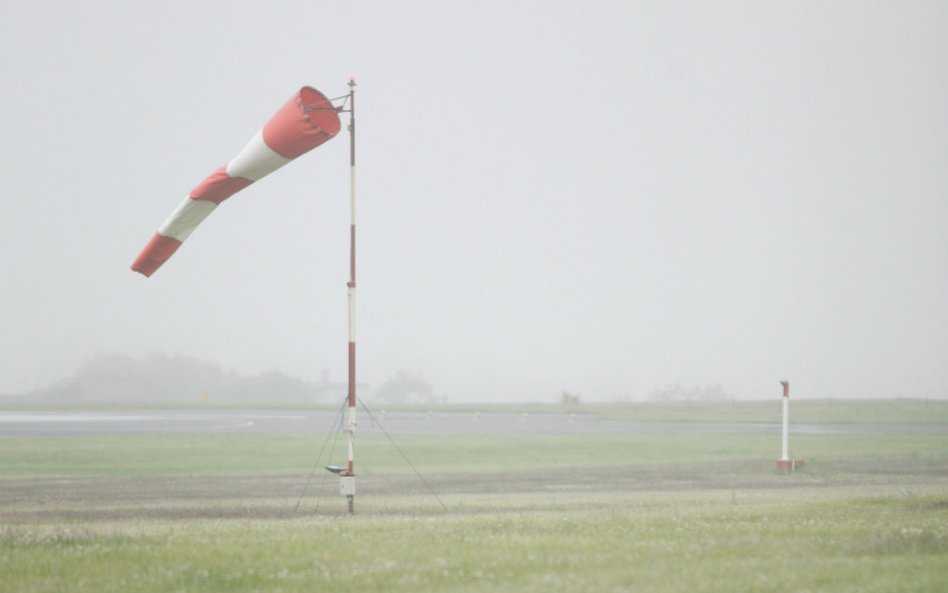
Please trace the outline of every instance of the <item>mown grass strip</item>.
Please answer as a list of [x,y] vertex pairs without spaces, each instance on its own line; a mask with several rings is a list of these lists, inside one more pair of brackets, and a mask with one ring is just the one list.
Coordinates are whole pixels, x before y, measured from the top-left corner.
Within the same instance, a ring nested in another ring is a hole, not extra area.
[[[257,434],[145,434],[129,435],[0,438],[0,474],[7,478],[56,476],[67,477],[187,475],[249,475],[299,473],[312,467],[324,436]],[[427,472],[469,472],[564,467],[596,467],[672,463],[694,463],[739,460],[772,460],[779,456],[779,436],[762,433],[612,433],[569,435],[396,435],[399,446],[418,468]],[[948,460],[948,433],[800,434],[792,438],[792,454],[811,463],[854,458],[879,460],[905,458],[937,464]],[[360,466],[375,472],[408,473],[410,469],[400,455],[382,435],[366,434],[358,437]],[[337,459],[325,459],[325,463],[339,461],[344,453],[342,445],[335,450]]]

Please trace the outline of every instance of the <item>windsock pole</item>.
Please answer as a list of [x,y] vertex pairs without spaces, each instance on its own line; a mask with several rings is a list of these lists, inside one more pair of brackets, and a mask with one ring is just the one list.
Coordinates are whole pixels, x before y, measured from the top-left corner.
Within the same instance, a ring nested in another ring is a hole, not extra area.
[[350,254],[349,278],[347,284],[348,330],[348,382],[347,401],[348,411],[345,429],[347,436],[348,461],[345,467],[331,465],[325,467],[329,471],[340,476],[340,493],[347,499],[348,514],[354,514],[355,480],[354,457],[357,420],[356,369],[356,334],[355,311],[356,289],[356,263],[355,152],[355,92],[356,80],[354,76],[348,78],[349,93],[344,96],[348,105],[334,108],[338,112],[348,112],[350,117],[348,129],[350,140]]
[[356,215],[355,202],[356,196],[355,183],[356,179],[355,138],[355,92],[356,80],[354,76],[350,76],[348,81],[349,91],[349,124],[348,128],[350,140],[350,276],[347,285],[348,319],[348,419],[346,429],[348,444],[348,464],[346,470],[340,473],[340,491],[347,498],[348,511],[351,515],[354,511],[355,479],[354,460],[355,438],[357,422],[356,371],[356,326],[355,322],[356,278]]

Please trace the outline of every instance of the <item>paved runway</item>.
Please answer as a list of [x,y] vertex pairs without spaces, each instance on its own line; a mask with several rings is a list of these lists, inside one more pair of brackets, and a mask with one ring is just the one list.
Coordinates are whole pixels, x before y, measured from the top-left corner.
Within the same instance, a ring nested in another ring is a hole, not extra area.
[[[83,435],[169,433],[281,433],[296,434],[321,433],[340,428],[341,419],[337,412],[302,410],[166,410],[142,411],[46,412],[0,411],[0,436]],[[519,434],[660,433],[780,433],[780,423],[733,423],[643,422],[604,419],[592,414],[533,413],[528,415],[509,413],[452,413],[399,412],[371,417],[359,409],[359,433],[381,432],[380,424],[390,434],[489,434],[494,433]],[[792,433],[948,433],[948,424],[793,424]]]

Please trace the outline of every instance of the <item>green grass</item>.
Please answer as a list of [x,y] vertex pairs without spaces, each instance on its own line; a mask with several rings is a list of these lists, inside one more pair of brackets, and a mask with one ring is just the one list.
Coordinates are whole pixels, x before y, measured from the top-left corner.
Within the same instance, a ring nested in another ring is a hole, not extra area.
[[414,517],[407,506],[403,513],[351,518],[306,517],[274,521],[247,520],[18,525],[0,527],[0,564],[5,590],[27,593],[65,590],[106,592],[217,591],[570,591],[731,592],[735,591],[934,592],[948,589],[948,499],[943,495],[855,497],[808,492],[797,501],[767,493],[744,496],[737,501],[715,493],[708,497],[595,495],[572,507],[554,499],[496,501],[485,511]]
[[[0,593],[104,592],[265,592],[358,591],[423,592],[642,591],[658,593],[727,592],[939,592],[948,590],[948,432],[902,432],[795,434],[793,456],[807,460],[805,471],[784,477],[772,471],[780,442],[777,433],[624,433],[581,435],[394,435],[399,446],[438,491],[446,511],[417,483],[411,469],[382,435],[359,434],[359,492],[356,516],[347,517],[333,477],[322,471],[298,511],[294,505],[325,435],[221,434],[163,434],[50,437],[0,437]],[[333,462],[344,454],[341,439]]]
[[[285,474],[304,471],[311,467],[325,436],[251,434],[177,435],[146,434],[101,436],[0,438],[0,471],[4,477],[73,477],[108,476]],[[612,433],[585,435],[395,435],[395,441],[407,458],[427,472],[470,472],[547,468],[592,467],[777,459],[779,455],[779,436],[767,433]],[[831,461],[856,457],[863,459],[910,458],[935,461],[948,455],[948,433],[892,433],[798,434],[793,437],[793,455],[801,459]],[[389,441],[379,434],[362,434],[358,440],[359,466],[366,470],[385,473],[409,471],[409,466]],[[341,463],[345,454],[343,442],[336,447],[333,461]],[[328,448],[323,460],[329,464]]]

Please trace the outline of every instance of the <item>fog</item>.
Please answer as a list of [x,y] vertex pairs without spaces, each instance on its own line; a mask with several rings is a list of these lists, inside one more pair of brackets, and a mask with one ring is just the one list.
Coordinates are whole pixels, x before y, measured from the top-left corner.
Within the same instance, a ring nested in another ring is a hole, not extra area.
[[2,216],[0,220],[0,394],[23,393],[60,381],[103,352],[142,358],[156,352],[202,359],[248,375],[275,370],[309,381],[345,377],[348,213],[348,140],[345,133],[233,197],[207,219],[170,261],[148,280],[128,269],[140,249],[189,191],[238,152],[260,126],[303,84],[340,96],[350,73],[358,76],[358,379],[373,389],[404,369],[423,376],[452,401],[550,401],[565,389],[588,400],[640,399],[668,384],[717,385],[736,398],[778,397],[782,378],[802,397],[948,397],[948,4],[941,2],[434,2],[52,2],[9,0],[0,15]]

